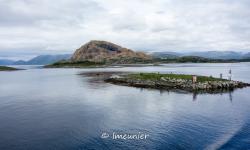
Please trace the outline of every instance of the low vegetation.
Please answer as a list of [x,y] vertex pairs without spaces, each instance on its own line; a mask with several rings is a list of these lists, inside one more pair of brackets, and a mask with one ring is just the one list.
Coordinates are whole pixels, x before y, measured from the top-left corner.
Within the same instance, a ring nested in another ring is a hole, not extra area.
[[57,62],[50,65],[45,66],[45,68],[79,68],[84,67],[88,68],[95,67],[100,67],[105,65],[105,63],[97,62],[83,61],[79,62],[63,61],[59,61],[61,62]]
[[[167,74],[151,73],[140,73],[136,74],[129,74],[128,77],[130,78],[144,80],[160,80],[162,77],[167,78],[173,79],[177,79],[192,80],[192,76],[194,75],[178,74]],[[205,76],[197,76],[197,82],[215,81],[227,81],[224,79],[217,78]]]
[[183,56],[185,57],[171,58],[166,59],[160,58],[147,59],[135,58],[120,57],[119,59],[105,59],[101,62],[87,61],[73,61],[67,60],[61,61],[45,66],[45,68],[83,68],[102,67],[114,65],[134,64],[154,64],[158,65],[166,63],[227,63],[246,62],[250,62],[250,59],[246,59],[236,60],[232,59],[228,60],[216,59],[211,59],[195,56]]
[[182,56],[184,57],[170,58],[166,59],[162,58],[156,58],[153,60],[154,62],[165,63],[231,63],[245,61],[250,61],[250,60],[236,60],[232,59],[228,60],[216,59],[211,59],[202,57],[194,56]]
[[113,75],[104,81],[106,81],[106,82],[120,85],[136,87],[145,88],[161,89],[170,90],[183,90],[189,92],[200,92],[215,93],[225,91],[231,91],[236,88],[241,88],[245,87],[250,86],[250,84],[237,81],[223,79],[205,76],[196,76],[197,78],[196,82],[193,82],[193,75],[179,74],[170,74],[148,73],[135,73],[133,74],[117,75]]
[[19,70],[19,69],[11,67],[4,66],[0,66],[0,71],[12,71]]

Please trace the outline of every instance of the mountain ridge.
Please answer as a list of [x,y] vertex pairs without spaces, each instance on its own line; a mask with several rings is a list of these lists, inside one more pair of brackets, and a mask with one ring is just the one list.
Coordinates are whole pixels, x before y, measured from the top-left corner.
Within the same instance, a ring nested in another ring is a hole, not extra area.
[[21,60],[16,61],[5,59],[0,59],[0,65],[45,65],[53,63],[58,61],[70,59],[69,58],[73,55],[69,54],[60,54],[58,55],[39,55],[27,61]]

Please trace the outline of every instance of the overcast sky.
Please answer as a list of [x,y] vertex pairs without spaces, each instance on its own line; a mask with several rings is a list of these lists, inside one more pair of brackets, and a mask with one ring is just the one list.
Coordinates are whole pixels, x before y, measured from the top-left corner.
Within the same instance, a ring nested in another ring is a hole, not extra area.
[[23,57],[30,55],[42,54],[71,53],[77,48],[92,39],[109,41],[135,50],[154,51],[200,51],[215,50],[226,51],[230,50],[247,52],[250,51],[250,0],[38,0],[0,0],[0,57],[19,55]]

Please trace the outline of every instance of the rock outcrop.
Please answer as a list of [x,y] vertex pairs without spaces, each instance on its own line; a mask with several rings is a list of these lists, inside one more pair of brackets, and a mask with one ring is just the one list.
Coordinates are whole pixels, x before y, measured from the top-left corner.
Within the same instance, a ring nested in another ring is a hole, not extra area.
[[90,41],[76,50],[71,59],[71,61],[76,62],[84,61],[99,62],[108,62],[121,64],[130,63],[141,61],[146,61],[151,60],[151,56],[141,52],[135,52],[132,50],[125,48],[122,47],[112,43],[104,41]]
[[186,91],[191,92],[198,92],[198,91],[202,92],[206,92],[210,93],[215,92],[213,93],[219,92],[223,90],[225,91],[228,90],[233,90],[237,88],[243,88],[249,86],[250,86],[250,84],[237,81],[231,81],[227,80],[221,81],[212,81],[198,82],[194,84],[191,80],[169,78],[163,77],[158,80],[154,80],[140,79],[132,78],[127,75],[122,75],[116,76],[118,75],[114,75],[109,78],[105,80],[107,82],[120,85],[124,85],[128,86],[145,88],[162,89],[170,90],[177,89]]

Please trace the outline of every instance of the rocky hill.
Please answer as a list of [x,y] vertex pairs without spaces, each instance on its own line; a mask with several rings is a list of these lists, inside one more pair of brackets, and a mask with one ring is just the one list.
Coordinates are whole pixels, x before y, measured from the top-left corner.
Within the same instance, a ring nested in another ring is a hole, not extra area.
[[120,63],[122,64],[127,63],[131,63],[141,61],[146,61],[151,59],[151,56],[141,52],[135,52],[132,50],[125,48],[122,47],[112,43],[104,41],[90,41],[76,50],[71,59],[72,62],[91,61],[89,62],[105,62]]

